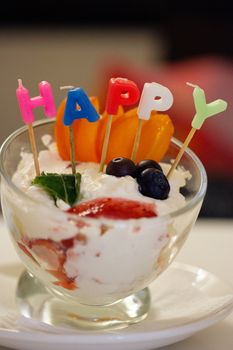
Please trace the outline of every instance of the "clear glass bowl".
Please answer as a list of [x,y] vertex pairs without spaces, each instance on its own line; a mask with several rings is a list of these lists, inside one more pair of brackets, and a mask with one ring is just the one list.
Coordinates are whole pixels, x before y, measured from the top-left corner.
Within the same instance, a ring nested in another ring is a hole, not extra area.
[[[27,128],[23,127],[9,136],[2,146],[0,153],[0,166],[2,178],[1,189],[1,197],[3,213],[16,250],[27,271],[21,277],[18,284],[17,298],[20,311],[25,317],[34,317],[51,324],[67,324],[87,328],[107,328],[120,327],[142,320],[148,314],[150,297],[147,287],[160,273],[166,269],[182,246],[198,216],[207,187],[207,178],[203,165],[193,152],[187,149],[179,165],[190,171],[192,176],[181,191],[186,199],[186,206],[167,215],[154,218],[119,220],[80,218],[40,201],[31,198],[14,185],[12,177],[20,160],[20,151],[31,152]],[[53,135],[54,121],[45,120],[34,124],[38,150],[46,149],[40,138],[46,134]],[[173,139],[164,161],[168,162],[176,157],[181,145],[179,141]]]

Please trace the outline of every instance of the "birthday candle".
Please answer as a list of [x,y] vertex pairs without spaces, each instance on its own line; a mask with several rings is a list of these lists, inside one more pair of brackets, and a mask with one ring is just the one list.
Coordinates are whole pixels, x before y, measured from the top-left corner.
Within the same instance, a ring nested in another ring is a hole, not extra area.
[[109,116],[110,115],[116,115],[119,107],[120,105],[124,106],[131,105],[135,104],[138,101],[140,94],[139,90],[136,84],[132,81],[125,78],[111,78],[109,82],[108,92],[106,100],[106,110]]
[[132,152],[131,159],[135,162],[140,142],[141,133],[143,124],[143,120],[149,120],[151,115],[151,111],[163,111],[167,110],[172,106],[173,102],[173,96],[170,90],[166,87],[157,83],[154,82],[150,83],[146,83],[145,82],[137,111],[139,120],[138,121],[138,125],[134,141]]
[[87,95],[83,89],[81,88],[76,88],[68,91],[67,101],[66,104],[64,116],[64,125],[68,126],[72,124],[74,120],[78,119],[85,118],[90,122],[94,122],[98,120],[99,119],[99,115],[90,101]]
[[205,120],[210,117],[222,112],[226,110],[227,106],[227,102],[223,100],[219,99],[207,104],[206,101],[205,94],[204,90],[199,87],[199,86],[189,83],[186,84],[194,88],[193,93],[194,103],[196,111],[196,113],[192,121],[192,127],[198,130],[201,128]]
[[53,96],[51,85],[47,82],[43,81],[39,83],[39,89],[40,95],[32,98],[30,98],[29,91],[23,86],[22,82],[19,78],[19,85],[16,91],[16,95],[18,100],[19,105],[23,121],[27,124],[33,123],[35,118],[34,116],[33,109],[40,106],[44,107],[45,115],[48,117],[54,117],[56,114],[56,109],[54,101]]
[[192,121],[191,125],[192,127],[181,148],[178,154],[167,175],[167,178],[170,178],[173,172],[177,166],[185,151],[192,139],[196,131],[200,129],[206,119],[210,117],[220,113],[226,110],[227,106],[227,102],[221,99],[219,99],[207,104],[204,90],[197,85],[187,83],[188,86],[194,87],[193,94],[194,102],[196,113]]
[[74,142],[73,129],[72,125],[74,121],[78,119],[85,118],[90,122],[95,122],[100,118],[99,115],[90,101],[88,97],[82,88],[76,88],[68,91],[68,94],[66,104],[63,121],[65,125],[69,127],[70,152],[71,157],[72,173],[74,174],[76,173],[75,158],[76,160],[75,153],[75,147]]
[[107,154],[109,140],[113,115],[116,115],[120,105],[126,106],[127,105],[133,105],[138,101],[140,94],[139,90],[137,86],[134,82],[124,78],[111,78],[109,82],[108,92],[106,102],[106,110],[108,114],[107,124],[106,127],[103,146],[102,151],[99,171],[103,171],[104,166]]
[[173,96],[170,90],[166,87],[160,84],[153,82],[151,83],[145,83],[143,89],[141,97],[139,103],[138,109],[137,111],[139,119],[148,120],[150,119],[151,113],[153,111],[165,111],[169,109],[172,105],[173,103]]
[[23,121],[28,125],[28,130],[29,136],[33,157],[36,174],[37,176],[40,175],[40,169],[38,159],[38,155],[35,138],[33,127],[32,123],[34,122],[34,118],[33,109],[40,106],[44,106],[45,114],[48,117],[52,117],[56,115],[56,108],[54,102],[51,85],[47,82],[43,81],[39,83],[39,87],[40,95],[36,97],[30,98],[29,92],[23,85],[21,79],[18,79],[18,87],[16,91],[16,95],[18,100],[20,110]]

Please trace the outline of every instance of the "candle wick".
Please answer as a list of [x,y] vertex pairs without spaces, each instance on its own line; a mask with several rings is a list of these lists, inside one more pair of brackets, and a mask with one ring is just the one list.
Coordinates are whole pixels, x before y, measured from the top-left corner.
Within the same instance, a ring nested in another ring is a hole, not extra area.
[[69,89],[69,90],[74,88],[74,86],[69,85],[67,86],[60,86],[60,90],[64,90]]
[[190,83],[191,82],[186,82],[187,85],[194,88],[198,87],[198,85]]
[[23,87],[22,79],[18,79],[18,85],[19,87]]

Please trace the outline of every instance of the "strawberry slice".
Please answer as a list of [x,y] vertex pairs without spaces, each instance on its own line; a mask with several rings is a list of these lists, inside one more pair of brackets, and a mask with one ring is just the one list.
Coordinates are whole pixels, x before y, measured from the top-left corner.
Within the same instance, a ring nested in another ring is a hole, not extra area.
[[55,285],[60,286],[66,289],[73,290],[77,288],[77,287],[73,280],[68,277],[67,276],[64,270],[64,264],[66,260],[66,250],[73,246],[74,243],[72,237],[71,239],[63,240],[59,243],[54,241],[50,239],[37,239],[30,241],[29,245],[31,249],[34,253],[38,259],[47,265],[46,271],[55,277],[58,280],[52,283]]
[[53,282],[54,285],[62,287],[69,290],[75,290],[77,287],[73,279],[70,278],[66,276],[65,272],[62,270],[58,271],[50,270],[45,270],[49,273],[55,277],[56,277],[57,281]]
[[[74,246],[74,240],[78,240],[78,234],[74,237],[69,239],[63,240],[60,242],[56,242],[50,239],[34,239],[27,242],[28,243],[17,242],[20,249],[36,263],[45,265],[45,270],[57,279],[57,281],[54,281],[53,284],[64,288],[69,290],[73,290],[77,288],[76,284],[73,279],[69,278],[66,274],[64,270],[64,264],[66,260],[67,250]],[[30,253],[33,252],[34,256]]]
[[63,266],[63,265],[65,261],[65,254],[59,243],[51,240],[52,239],[35,239],[30,241],[30,247],[31,249],[38,259],[40,261],[47,264],[48,268],[53,269],[57,269]]
[[27,247],[26,247],[24,243],[18,242],[17,243],[19,248],[30,258],[37,264],[38,264],[37,260],[36,260]]
[[95,218],[104,217],[110,219],[126,219],[151,218],[157,216],[154,204],[149,203],[145,203],[137,201],[120,198],[107,198],[99,198],[81,203],[72,208],[68,210],[69,213],[87,217]]

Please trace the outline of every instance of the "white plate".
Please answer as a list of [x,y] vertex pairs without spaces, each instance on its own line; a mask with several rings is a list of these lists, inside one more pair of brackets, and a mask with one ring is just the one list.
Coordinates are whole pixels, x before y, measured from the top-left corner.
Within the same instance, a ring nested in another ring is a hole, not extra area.
[[[74,350],[105,350],[132,349],[134,350],[153,349],[180,341],[226,317],[233,310],[233,290],[231,286],[216,277],[203,269],[183,264],[173,263],[171,267],[151,285],[152,305],[148,318],[140,323],[121,330],[95,332],[78,330],[69,332],[66,334],[64,330],[54,334],[52,329],[48,329],[44,332],[36,330],[20,330],[15,326],[6,326],[2,321],[2,328],[0,328],[0,345],[23,350],[39,349]],[[9,290],[10,285],[2,272],[0,272],[1,295],[15,292]],[[0,313],[3,314],[8,311],[13,311],[4,307],[3,303],[0,299]]]

